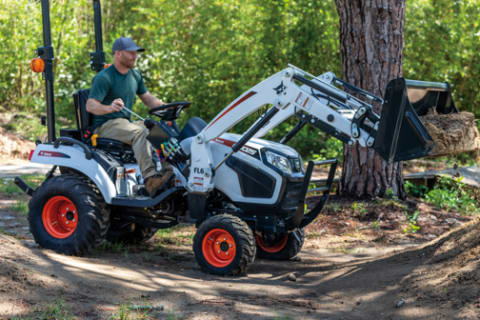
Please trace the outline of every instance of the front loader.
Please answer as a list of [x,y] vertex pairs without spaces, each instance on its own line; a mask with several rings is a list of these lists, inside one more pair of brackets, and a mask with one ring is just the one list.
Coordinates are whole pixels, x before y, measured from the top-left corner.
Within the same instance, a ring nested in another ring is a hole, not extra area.
[[[307,123],[348,144],[359,143],[363,146],[375,148],[388,161],[399,161],[427,156],[434,144],[405,91],[410,80],[401,79],[391,80],[383,99],[346,83],[329,72],[317,77],[291,65],[266,79],[243,93],[208,123],[197,117],[191,118],[181,130],[174,121],[189,102],[177,102],[152,109],[145,123],[150,130],[149,138],[159,161],[169,161],[174,167],[174,184],[152,199],[146,194],[139,168],[130,147],[112,139],[103,139],[90,135],[90,116],[84,108],[89,89],[80,90],[74,94],[77,122],[77,129],[60,129],[60,137],[55,138],[53,96],[53,75],[50,64],[54,56],[50,41],[48,0],[42,0],[45,45],[37,51],[47,67],[43,71],[46,83],[48,139],[38,144],[31,154],[31,162],[50,164],[52,168],[41,186],[34,190],[17,177],[17,184],[31,196],[29,217],[30,229],[39,246],[65,254],[82,255],[102,241],[145,241],[160,228],[168,228],[183,222],[193,223],[198,227],[192,244],[197,262],[204,271],[215,274],[232,275],[244,273],[256,257],[287,260],[300,253],[305,237],[304,228],[318,216],[327,200],[337,164],[336,159],[310,162],[305,169],[300,155],[285,143]],[[329,176],[320,201],[309,212],[305,212],[305,199],[313,169],[317,165],[330,165]],[[260,139],[263,135],[291,116],[299,118],[299,124],[279,143]],[[101,43],[100,3],[94,0],[97,51],[92,56],[92,65],[98,72],[105,62]],[[266,105],[268,109],[243,135],[227,133],[235,124]],[[372,102],[383,103],[382,116],[377,115],[372,108]],[[168,138],[161,134],[159,128],[168,133]]]

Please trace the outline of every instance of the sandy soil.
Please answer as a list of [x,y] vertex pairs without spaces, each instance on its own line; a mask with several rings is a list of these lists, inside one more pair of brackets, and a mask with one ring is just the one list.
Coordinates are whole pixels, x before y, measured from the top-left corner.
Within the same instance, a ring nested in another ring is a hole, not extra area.
[[[170,236],[158,235],[142,246],[122,247],[107,246],[86,257],[69,257],[38,248],[29,234],[25,215],[5,209],[12,200],[3,195],[0,204],[0,283],[0,318],[36,318],[45,311],[46,305],[61,302],[66,313],[79,319],[100,319],[119,318],[119,311],[124,305],[143,310],[128,310],[130,319],[258,319],[390,319],[477,319],[480,309],[478,282],[480,273],[477,259],[479,251],[478,222],[458,214],[439,211],[425,204],[411,201],[398,205],[384,200],[370,201],[358,206],[348,200],[334,197],[321,217],[307,229],[307,239],[302,253],[291,261],[277,262],[257,259],[245,277],[219,277],[202,273],[196,264],[191,247],[192,226],[180,227]],[[422,212],[419,222],[420,230],[414,233],[408,231],[404,210],[418,209]]]

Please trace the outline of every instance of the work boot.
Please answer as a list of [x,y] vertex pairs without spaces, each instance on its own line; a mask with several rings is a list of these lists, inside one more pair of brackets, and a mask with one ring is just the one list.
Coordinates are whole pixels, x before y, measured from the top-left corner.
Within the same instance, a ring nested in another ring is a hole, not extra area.
[[156,196],[164,187],[168,185],[168,183],[174,175],[173,170],[161,170],[160,174],[152,176],[146,179],[145,186],[146,189],[149,194],[152,198]]

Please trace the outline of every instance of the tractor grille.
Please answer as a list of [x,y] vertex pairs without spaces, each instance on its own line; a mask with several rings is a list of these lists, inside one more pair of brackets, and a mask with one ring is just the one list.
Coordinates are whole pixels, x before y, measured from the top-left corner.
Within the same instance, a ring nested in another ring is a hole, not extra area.
[[289,210],[295,211],[298,206],[298,204],[300,200],[300,196],[302,192],[303,184],[303,182],[287,182],[287,183],[283,199],[281,203],[281,207],[282,211],[291,211]]

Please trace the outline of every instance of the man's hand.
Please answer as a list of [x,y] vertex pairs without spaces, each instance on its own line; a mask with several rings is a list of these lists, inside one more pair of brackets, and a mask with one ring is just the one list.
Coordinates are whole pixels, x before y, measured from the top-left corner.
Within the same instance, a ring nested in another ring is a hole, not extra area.
[[121,98],[117,98],[111,103],[110,107],[111,113],[121,111],[123,109],[124,105],[123,100]]

